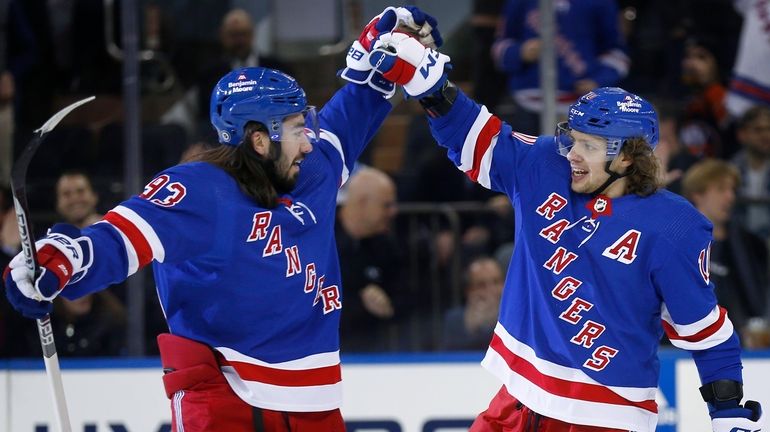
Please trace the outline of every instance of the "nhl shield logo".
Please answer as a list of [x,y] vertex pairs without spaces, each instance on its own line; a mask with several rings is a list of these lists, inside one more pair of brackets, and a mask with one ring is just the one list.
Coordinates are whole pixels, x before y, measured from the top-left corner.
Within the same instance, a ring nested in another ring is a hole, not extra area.
[[605,195],[600,194],[588,202],[586,203],[586,207],[591,213],[591,218],[596,219],[601,216],[610,216],[612,213],[612,203],[610,198]]
[[598,213],[603,213],[605,210],[607,206],[607,201],[600,197],[594,202],[594,211]]

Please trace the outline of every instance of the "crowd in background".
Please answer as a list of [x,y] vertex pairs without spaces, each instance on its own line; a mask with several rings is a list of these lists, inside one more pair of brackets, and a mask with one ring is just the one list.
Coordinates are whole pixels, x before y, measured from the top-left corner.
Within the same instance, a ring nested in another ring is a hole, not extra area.
[[[666,187],[690,200],[714,225],[710,271],[720,303],[726,308],[747,349],[770,348],[768,250],[770,242],[770,77],[770,22],[770,0],[555,1],[559,116],[580,95],[598,86],[620,86],[654,101],[660,117],[660,143],[656,150]],[[479,188],[454,167],[434,144],[416,102],[404,102],[394,111],[397,121],[386,122],[339,196],[336,240],[340,251],[345,298],[341,326],[342,352],[483,350],[495,324],[505,274],[514,242],[515,219],[506,197]],[[74,114],[53,132],[30,167],[28,190],[33,219],[39,230],[61,220],[82,227],[92,223],[132,191],[123,190],[121,62],[110,53],[109,23],[119,29],[118,6],[111,12],[107,2],[92,0],[0,0],[0,267],[20,250],[8,184],[11,162],[37,128],[58,108],[85,95],[97,94],[97,100]],[[143,1],[140,12],[140,48],[154,54],[141,63],[143,180],[149,180],[158,169],[183,161],[217,141],[208,119],[208,99],[214,83],[229,70],[244,66],[274,67],[296,76],[312,77],[314,68],[342,67],[345,54],[291,60],[257,48],[256,17],[228,2],[199,1],[186,18],[210,31],[192,31],[160,1]],[[537,134],[542,103],[539,87],[538,60],[542,46],[537,0],[476,0],[461,30],[444,36],[455,67],[451,78],[521,132]],[[73,301],[56,298],[53,319],[60,356],[124,355],[126,351],[125,287],[119,286]],[[12,312],[4,297],[0,299],[0,357],[37,356],[40,350],[34,323]],[[153,340],[164,320],[152,294],[147,303],[147,354],[157,353]],[[311,101],[343,83],[311,80],[307,89]]]

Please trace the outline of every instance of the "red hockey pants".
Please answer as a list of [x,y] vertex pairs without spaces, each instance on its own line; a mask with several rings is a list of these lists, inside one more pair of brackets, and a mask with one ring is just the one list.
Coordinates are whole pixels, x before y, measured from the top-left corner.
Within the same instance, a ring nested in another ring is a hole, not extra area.
[[221,372],[213,351],[206,345],[184,338],[168,334],[160,334],[158,338],[161,359],[164,370],[163,382],[167,396],[171,401],[172,421],[172,431],[197,432],[223,431],[232,432],[315,432],[319,431],[344,432],[345,426],[339,409],[322,412],[279,412],[251,406],[240,399],[232,390]]
[[570,424],[562,421],[542,416],[532,411],[510,395],[504,385],[492,400],[488,408],[477,417],[468,432],[625,432],[617,429]]

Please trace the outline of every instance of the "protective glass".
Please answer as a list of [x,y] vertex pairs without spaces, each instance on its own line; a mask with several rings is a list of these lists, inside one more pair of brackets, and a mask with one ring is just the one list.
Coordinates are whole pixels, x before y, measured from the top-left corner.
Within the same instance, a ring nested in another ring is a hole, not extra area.
[[602,137],[606,142],[606,147],[594,142],[583,140],[575,140],[572,131],[567,122],[561,122],[557,124],[555,136],[558,151],[562,156],[567,157],[568,153],[574,149],[583,159],[590,161],[612,161],[618,153],[623,141],[621,138],[610,138]]
[[296,141],[305,138],[309,140],[311,144],[315,144],[319,138],[319,123],[316,106],[307,106],[304,110],[297,114],[303,115],[301,119],[297,118],[293,115],[281,118],[271,118],[270,139],[277,142],[288,141]]

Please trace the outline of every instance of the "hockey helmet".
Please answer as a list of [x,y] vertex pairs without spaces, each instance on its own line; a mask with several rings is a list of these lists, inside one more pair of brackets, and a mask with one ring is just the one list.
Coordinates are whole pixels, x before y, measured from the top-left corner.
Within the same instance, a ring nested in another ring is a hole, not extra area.
[[315,107],[308,106],[305,93],[294,78],[277,70],[259,67],[248,67],[231,71],[219,80],[212,93],[210,104],[210,120],[217,132],[220,143],[233,146],[239,145],[243,139],[244,129],[249,121],[259,122],[266,127],[271,140],[277,142],[282,140],[282,125],[285,118],[294,114],[303,114],[305,121],[305,132],[312,140],[319,135]]
[[588,93],[579,98],[575,103],[570,106],[567,122],[558,123],[556,137],[559,153],[566,157],[574,143],[569,131],[573,130],[605,138],[607,142],[606,156],[609,161],[614,158],[628,139],[635,138],[643,138],[653,150],[657,144],[659,135],[657,114],[652,104],[640,97],[617,87],[602,87]]

